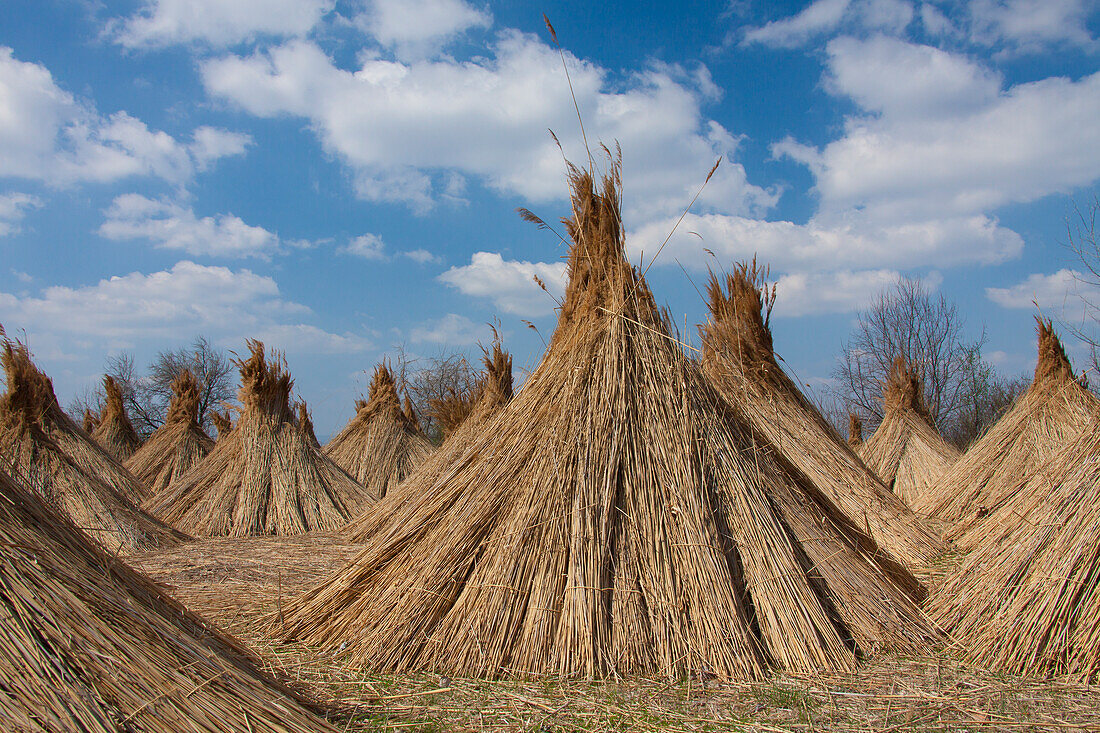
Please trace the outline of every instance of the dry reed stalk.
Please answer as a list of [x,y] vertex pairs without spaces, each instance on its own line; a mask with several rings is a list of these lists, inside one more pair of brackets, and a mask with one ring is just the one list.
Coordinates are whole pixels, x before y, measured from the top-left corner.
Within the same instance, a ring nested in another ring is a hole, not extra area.
[[899,356],[895,360],[884,387],[883,398],[884,418],[873,434],[860,448],[859,455],[867,466],[910,507],[920,512],[926,496],[934,485],[959,459],[960,453],[937,432],[925,401],[919,375]]
[[1100,402],[1076,380],[1067,357],[1050,323],[1037,318],[1038,340],[1038,358],[1033,383],[1006,414],[941,478],[917,508],[934,517],[958,524],[949,533],[949,538],[958,539],[974,521],[999,502],[1022,478],[1027,476],[1045,459],[1094,424],[1100,411]]
[[[499,340],[495,340],[491,348],[484,350],[483,362],[484,368],[475,388],[477,399],[465,410],[462,419],[456,422],[444,443],[436,449],[381,501],[353,520],[340,532],[351,541],[362,542],[377,532],[385,532],[391,525],[391,517],[401,515],[403,505],[420,501],[419,494],[423,487],[432,485],[462,456],[468,443],[477,438],[489,422],[513,397],[512,356],[502,349]],[[439,419],[438,413],[433,412],[434,418]]]
[[8,390],[0,399],[0,457],[6,470],[19,477],[25,487],[35,490],[54,511],[68,518],[111,552],[136,552],[176,544],[189,538],[142,511],[137,504],[140,500],[139,482],[85,433],[60,409],[49,378],[35,367],[25,345],[4,341],[3,360]]
[[133,427],[126,413],[120,388],[110,375],[106,375],[103,381],[106,397],[105,405],[96,427],[91,435],[110,455],[123,464],[141,447],[142,442]]
[[217,433],[217,440],[221,440],[233,430],[233,423],[230,412],[228,409],[224,411],[213,410],[210,414],[211,420]]
[[658,310],[646,283],[625,260],[619,202],[619,163],[613,161],[598,193],[589,173],[570,168],[574,217],[565,223],[574,242],[569,255],[569,281],[556,332],[540,365],[519,393],[464,444],[456,460],[437,472],[414,473],[398,490],[404,503],[382,521],[352,564],[284,608],[286,635],[338,652],[352,666],[390,671],[435,670],[459,675],[500,676],[544,675],[598,677],[619,674],[756,678],[772,666],[795,670],[850,669],[860,655],[884,646],[926,643],[931,629],[907,592],[917,582],[903,568],[878,555],[877,548],[849,519],[748,429],[671,337],[668,316]]
[[197,419],[200,397],[198,382],[189,370],[184,370],[172,383],[173,396],[165,423],[153,433],[143,446],[125,463],[126,467],[155,494],[162,491],[207,456],[214,447],[214,441],[199,427]]
[[753,262],[740,264],[722,279],[712,274],[707,289],[710,317],[700,329],[702,340],[702,368],[732,406],[856,525],[867,530],[878,546],[913,569],[924,568],[946,549],[937,534],[902,501],[877,479],[776,362],[768,320],[775,295],[774,284],[770,291],[765,281],[767,273]]
[[82,419],[81,427],[89,436],[93,433],[97,426],[100,418],[89,409],[85,407]]
[[432,446],[414,418],[403,409],[392,372],[384,363],[376,367],[369,390],[369,400],[356,400],[357,412],[341,432],[328,443],[324,450],[327,455],[361,484],[379,497],[384,497],[432,453]]
[[1015,674],[1037,675],[1069,675],[1085,680],[1096,679],[1100,669],[1100,415],[1094,414],[1091,423],[1008,488],[1000,502],[966,534],[971,552],[930,599],[931,610],[971,660]]
[[251,357],[237,362],[243,380],[239,395],[243,408],[236,427],[218,442],[207,458],[149,500],[146,507],[166,521],[197,536],[242,536],[258,534],[295,534],[336,529],[346,523],[352,511],[377,499],[321,452],[308,421],[294,415],[290,407],[291,378],[278,357],[267,362],[262,342],[248,341]]
[[23,490],[0,470],[0,688],[0,717],[6,730],[35,731],[185,731],[209,733],[226,730],[283,732],[332,731],[313,701],[262,671],[261,663],[235,641],[173,601],[145,577],[103,551],[66,520],[51,513],[37,497]]
[[299,400],[297,410],[297,425],[304,438],[317,447],[321,447],[315,433],[313,422],[307,404],[305,400]]
[[863,430],[862,421],[856,414],[849,414],[849,428],[848,445],[853,451],[857,451],[863,443]]

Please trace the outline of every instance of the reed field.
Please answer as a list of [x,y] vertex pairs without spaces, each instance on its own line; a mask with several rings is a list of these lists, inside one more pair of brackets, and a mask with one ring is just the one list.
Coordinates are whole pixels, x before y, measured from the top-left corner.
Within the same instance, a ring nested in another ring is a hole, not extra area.
[[1100,731],[1100,403],[1075,373],[1049,321],[1038,320],[1038,360],[1033,383],[989,431],[963,454],[940,436],[915,365],[898,356],[882,388],[883,420],[865,441],[855,416],[845,439],[779,364],[769,325],[776,289],[754,260],[710,278],[700,348],[689,347],[625,253],[620,156],[605,148],[604,173],[569,165],[568,283],[543,360],[517,390],[499,331],[483,350],[482,372],[467,391],[441,394],[425,410],[439,430],[434,445],[390,364],[380,363],[350,422],[322,447],[284,356],[251,339],[238,360],[240,408],[214,410],[217,441],[203,431],[199,414],[201,384],[190,370],[177,375],[164,423],[142,441],[127,416],[119,386],[107,377],[105,408],[78,424],[60,409],[52,384],[25,343],[4,337],[5,390],[0,407],[0,729],[17,731],[875,731]]

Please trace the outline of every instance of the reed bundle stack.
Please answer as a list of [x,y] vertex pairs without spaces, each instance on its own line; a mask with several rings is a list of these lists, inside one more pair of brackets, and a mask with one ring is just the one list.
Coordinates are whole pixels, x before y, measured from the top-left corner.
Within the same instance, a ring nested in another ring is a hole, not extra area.
[[171,386],[173,394],[165,422],[153,433],[145,443],[124,465],[155,494],[164,490],[204,458],[214,448],[214,441],[199,427],[197,419],[200,400],[199,384],[190,370],[183,370]]
[[369,400],[356,400],[357,412],[341,432],[325,446],[325,453],[362,485],[379,497],[383,497],[398,484],[432,453],[432,445],[420,429],[416,420],[404,411],[393,374],[384,363],[376,367],[369,390]]
[[[341,533],[348,541],[363,542],[373,535],[399,530],[404,505],[421,501],[420,492],[430,488],[461,458],[469,443],[478,437],[489,422],[513,397],[512,357],[501,346],[499,340],[495,340],[492,347],[484,350],[483,362],[484,368],[473,389],[460,399],[467,404],[462,407],[460,420],[453,400],[433,401],[433,417],[439,425],[449,424],[451,431],[441,446],[436,449],[406,477],[405,481],[378,503],[352,521]],[[440,422],[443,414],[448,415],[442,420],[453,419],[451,423]],[[468,400],[470,394],[477,396],[475,400]]]
[[862,421],[856,414],[849,414],[849,426],[848,445],[854,451],[858,451],[863,443],[863,430]]
[[116,381],[110,375],[106,375],[103,381],[106,397],[105,405],[97,425],[91,435],[110,455],[123,464],[141,447],[142,442],[133,427],[126,412],[121,391]]
[[212,423],[217,433],[217,440],[220,440],[233,430],[233,422],[229,410],[221,411],[213,410],[210,414]]
[[138,506],[141,496],[136,479],[112,458],[63,412],[57,402],[51,380],[36,368],[25,345],[6,341],[3,346],[3,362],[8,390],[0,399],[0,460],[5,470],[19,479],[26,488],[36,491],[53,511],[68,518],[111,552],[133,553],[174,545],[189,538],[142,511]]
[[884,386],[883,399],[884,417],[877,429],[858,451],[867,466],[897,495],[909,506],[919,511],[922,499],[959,458],[959,451],[944,440],[936,429],[925,401],[919,376],[900,356],[895,359]]
[[321,447],[316,435],[310,412],[307,403],[303,400],[299,400],[297,408],[297,422],[299,430],[306,439],[314,445],[319,448]]
[[995,505],[1024,477],[1028,476],[1043,461],[1095,422],[1100,410],[1100,401],[1078,382],[1062,346],[1050,323],[1037,318],[1038,358],[1032,384],[1005,415],[937,482],[930,493],[920,501],[919,509],[932,516],[959,524],[948,534],[953,538],[964,533],[967,526]]
[[721,279],[712,274],[707,289],[710,317],[700,329],[702,340],[701,364],[705,373],[746,420],[785,456],[843,513],[871,535],[879,547],[914,569],[925,567],[945,549],[938,535],[901,500],[876,478],[776,362],[768,320],[776,291],[765,284],[766,272],[753,264],[743,263]]
[[1015,674],[1038,675],[1054,674],[1094,680],[1100,672],[1100,419],[1095,421],[1017,481],[1002,501],[970,530],[971,552],[930,599],[930,611],[971,660]]
[[251,357],[237,362],[243,382],[238,395],[243,407],[236,427],[218,442],[205,460],[148,501],[147,507],[166,521],[197,536],[242,536],[268,534],[295,534],[336,529],[346,523],[352,511],[375,498],[321,452],[308,424],[303,425],[290,408],[290,394],[293,382],[280,358],[266,359],[262,342],[248,341]]
[[673,337],[668,315],[658,310],[645,281],[625,260],[619,200],[619,165],[612,162],[598,192],[589,172],[570,169],[574,217],[565,223],[570,234],[569,281],[555,334],[541,363],[520,392],[465,443],[456,461],[421,485],[413,474],[397,493],[408,499],[349,566],[285,607],[285,633],[339,651],[348,664],[380,671],[437,670],[459,675],[504,676],[713,675],[722,678],[757,678],[772,666],[793,670],[850,669],[860,655],[882,645],[903,646],[925,640],[930,629],[909,595],[919,585],[903,567],[881,556],[873,541],[744,426]]
[[6,731],[182,731],[209,733],[226,730],[283,732],[332,731],[314,704],[261,671],[261,663],[230,639],[162,593],[154,584],[94,544],[72,524],[49,511],[38,498],[18,485],[0,470],[0,695],[0,718]]

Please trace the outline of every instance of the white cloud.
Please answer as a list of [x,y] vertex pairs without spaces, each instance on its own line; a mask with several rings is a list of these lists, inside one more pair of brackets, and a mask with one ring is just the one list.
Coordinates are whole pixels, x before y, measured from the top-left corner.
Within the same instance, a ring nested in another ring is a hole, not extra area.
[[27,194],[16,192],[0,194],[0,237],[11,235],[20,232],[20,223],[29,210],[42,207],[42,201],[37,197]]
[[1035,51],[1047,46],[1064,44],[1095,49],[1097,43],[1088,33],[1088,17],[1095,9],[1095,3],[1084,0],[971,0],[968,5],[971,36],[977,41],[992,46],[1006,46],[1013,50],[1024,52]]
[[384,46],[396,49],[401,57],[413,57],[426,55],[440,46],[447,40],[471,28],[488,28],[492,22],[492,15],[486,10],[480,10],[460,0],[368,0],[366,10],[356,18],[356,22]]
[[829,67],[828,88],[839,94],[849,96],[865,110],[912,122],[924,119],[956,116],[981,109],[996,101],[1000,91],[1002,80],[999,74],[966,58],[928,46],[914,44],[883,36],[877,36],[865,41],[848,38],[838,38],[828,44]]
[[183,260],[168,270],[145,274],[138,272],[104,279],[95,284],[76,288],[56,286],[44,288],[38,295],[19,296],[0,292],[0,322],[11,329],[23,328],[44,340],[59,339],[64,343],[82,342],[90,349],[92,343],[132,343],[135,339],[177,339],[181,333],[203,333],[225,344],[242,344],[244,339],[258,335],[271,340],[272,345],[293,350],[335,352],[360,351],[370,347],[367,338],[350,334],[332,334],[300,321],[311,314],[308,307],[282,298],[275,280],[249,271],[199,265]]
[[[0,118],[0,175],[42,181],[57,187],[84,181],[106,182],[132,176],[153,176],[178,184],[191,179],[197,166],[205,167],[219,154],[226,154],[226,133],[209,129],[197,134],[194,152],[165,132],[151,130],[141,121],[122,111],[104,117],[57,85],[46,68],[38,64],[22,62],[14,58],[12,48],[0,47],[0,97],[3,101],[3,114]],[[212,142],[220,134],[222,143],[220,150],[203,147],[200,141]]]
[[193,141],[189,147],[191,153],[199,170],[206,170],[211,163],[223,157],[242,155],[248,146],[252,144],[252,139],[249,135],[206,126],[198,127],[193,136]]
[[127,194],[116,197],[105,213],[106,219],[99,229],[99,235],[112,240],[145,239],[159,248],[179,250],[195,256],[211,256],[232,258],[251,257],[267,258],[278,251],[280,244],[279,236],[261,227],[248,225],[238,217],[228,214],[198,218],[193,211],[171,202],[151,199],[138,194]]
[[817,0],[797,14],[780,20],[771,21],[760,27],[746,29],[743,44],[757,43],[773,47],[790,48],[801,46],[818,37],[835,31],[842,27],[870,31],[901,33],[909,24],[914,17],[913,5],[903,0]]
[[[821,200],[819,215],[861,209],[870,217],[896,221],[974,215],[1011,203],[1027,202],[1089,184],[1100,177],[1100,82],[1100,73],[1077,80],[1050,78],[1001,90],[994,84],[998,77],[970,62],[912,44],[877,38],[866,41],[839,39],[829,44],[830,90],[853,97],[868,113],[847,118],[843,136],[818,151],[804,147],[800,158],[812,166]],[[789,146],[781,152],[800,154]],[[921,104],[910,102],[907,93]]]
[[355,238],[345,247],[343,251],[349,254],[368,260],[384,260],[388,258],[385,252],[385,245],[382,239],[377,235],[368,233]]
[[367,337],[346,332],[342,334],[330,333],[315,326],[304,324],[278,324],[260,328],[251,338],[257,338],[267,346],[288,354],[295,353],[309,355],[321,353],[328,354],[359,353],[373,348],[373,342]]
[[776,281],[777,295],[774,315],[778,317],[792,317],[855,312],[865,306],[874,294],[897,282],[900,276],[896,270],[881,270],[793,273],[784,275]]
[[[522,316],[539,316],[551,313],[564,293],[566,277],[566,263],[550,263],[504,260],[499,253],[475,252],[469,265],[451,268],[438,276],[439,280],[469,296],[490,298],[496,307],[506,312]],[[535,281],[537,275],[545,284],[550,294],[541,289]]]
[[437,255],[423,248],[402,252],[401,255],[410,259],[420,264],[424,264],[440,262],[441,258]]
[[488,324],[482,323],[476,323],[462,315],[451,313],[439,319],[425,322],[413,328],[410,333],[410,340],[415,343],[428,343],[455,346],[467,346],[482,342],[487,343],[492,337],[492,331]]
[[16,270],[15,268],[11,268],[11,273],[21,282],[25,284],[29,284],[34,281],[34,277],[27,273],[22,271]]
[[[573,104],[558,52],[532,36],[507,30],[499,34],[484,57],[462,62],[447,58],[402,63],[364,56],[355,71],[341,69],[315,44],[299,40],[249,56],[227,56],[202,62],[201,73],[208,92],[260,117],[291,115],[306,118],[326,149],[352,168],[359,195],[369,200],[403,202],[419,213],[455,194],[455,175],[478,178],[493,189],[537,203],[564,199],[562,154],[545,130],[556,130],[571,160],[585,160]],[[716,158],[734,155],[740,139],[702,114],[701,105],[714,86],[703,83],[707,75],[685,75],[655,66],[611,87],[604,69],[567,55],[573,86],[593,147],[598,139],[621,143],[624,154],[624,199],[627,217],[635,220],[678,213],[694,195]],[[743,167],[726,159],[705,190],[697,206],[735,214],[760,212],[775,204],[778,194],[748,184]]]
[[1080,272],[1068,269],[1063,269],[1051,274],[1035,273],[1017,284],[1004,288],[986,287],[986,295],[992,301],[1005,308],[1034,310],[1037,305],[1046,315],[1075,322],[1085,321],[1087,316],[1094,316],[1100,303],[1100,286]]
[[[1024,244],[1019,235],[985,216],[955,217],[893,223],[876,221],[855,211],[831,221],[816,218],[805,224],[717,215],[687,214],[657,260],[666,264],[677,262],[697,269],[758,257],[779,272],[834,270],[840,268],[922,267],[932,262],[942,267],[969,263],[994,264],[1019,256]],[[676,219],[670,218],[640,227],[627,237],[627,248],[633,262],[644,253],[651,257],[671,231]],[[717,258],[716,264],[706,250],[713,252]]]
[[334,5],[334,0],[144,0],[142,7],[133,15],[114,24],[108,32],[118,44],[130,47],[158,47],[176,44],[201,43],[217,47],[223,47],[265,36],[300,36],[309,32]]

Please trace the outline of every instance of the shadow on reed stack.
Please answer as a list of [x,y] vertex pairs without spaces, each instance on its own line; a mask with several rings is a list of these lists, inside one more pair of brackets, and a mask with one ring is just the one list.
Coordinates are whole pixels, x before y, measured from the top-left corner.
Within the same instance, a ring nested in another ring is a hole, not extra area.
[[278,356],[267,361],[262,342],[249,341],[250,359],[237,361],[243,381],[238,395],[243,407],[237,426],[218,442],[207,458],[147,502],[147,506],[166,521],[197,536],[243,536],[265,534],[291,534],[338,529],[348,521],[351,512],[376,498],[322,453],[308,421],[295,416],[289,404],[293,381]]
[[142,511],[137,505],[140,498],[137,481],[69,418],[58,405],[50,379],[35,367],[24,344],[4,341],[3,362],[8,390],[0,399],[0,455],[4,468],[21,481],[25,487],[35,490],[54,511],[70,519],[111,552],[135,553],[176,544],[189,538]]
[[387,365],[381,364],[376,367],[369,390],[369,400],[356,400],[357,412],[341,432],[325,446],[325,453],[361,484],[377,496],[383,497],[431,454],[432,447],[426,436],[422,433],[415,418],[404,412],[393,375]]
[[197,421],[200,398],[199,384],[191,372],[185,368],[171,384],[173,395],[165,421],[149,438],[146,442],[124,465],[155,494],[162,491],[203,459],[214,448],[214,441],[202,431]]
[[860,655],[884,646],[924,643],[931,631],[909,595],[917,583],[905,569],[881,556],[872,540],[744,426],[673,337],[667,314],[659,311],[644,280],[624,259],[618,161],[612,161],[599,191],[589,173],[570,167],[574,217],[565,222],[572,241],[568,264],[569,281],[555,333],[541,363],[516,396],[466,441],[456,459],[440,471],[413,474],[397,491],[405,502],[349,566],[286,607],[285,624],[273,619],[273,630],[338,652],[347,664],[382,671],[437,670],[459,675],[604,677],[619,674],[745,678],[763,676],[770,666],[799,671],[852,668]]
[[103,381],[106,398],[104,409],[94,430],[91,435],[110,455],[120,462],[124,463],[141,447],[142,442],[133,427],[126,412],[121,391],[116,381],[110,375],[106,375]]
[[895,359],[884,387],[883,396],[884,418],[872,436],[860,447],[859,454],[867,466],[897,495],[910,507],[917,508],[930,488],[959,458],[960,452],[944,440],[936,429],[926,404],[918,374],[907,365],[902,356]]
[[839,510],[870,534],[880,547],[913,569],[924,567],[945,550],[939,537],[896,496],[875,477],[776,362],[768,320],[776,293],[773,285],[770,292],[765,281],[767,273],[753,262],[735,266],[733,273],[720,278],[712,273],[707,289],[710,318],[701,328],[703,369],[729,403],[744,415],[747,421],[784,454]]
[[1071,439],[1014,481],[1002,483],[1003,498],[967,532],[969,554],[930,599],[930,610],[970,660],[1015,674],[1038,675],[1067,675],[1086,680],[1096,680],[1100,669],[1100,417],[1096,415]]
[[1100,401],[1076,380],[1064,350],[1050,323],[1037,318],[1038,342],[1038,359],[1032,384],[1005,415],[981,438],[971,446],[961,460],[939,480],[920,505],[921,510],[939,519],[959,523],[948,536],[954,537],[963,533],[968,525],[998,503],[1017,482],[1031,473],[1038,465],[1084,430],[1094,425],[1100,410]]
[[261,663],[236,643],[162,593],[152,582],[100,549],[70,523],[57,516],[0,470],[0,552],[4,561],[0,589],[0,717],[6,729],[76,731],[161,730],[210,733],[227,730],[304,732],[334,729],[318,716],[319,706],[262,672]]

